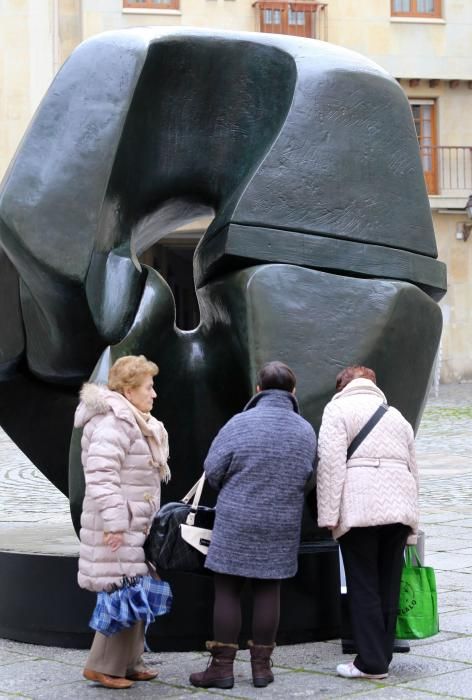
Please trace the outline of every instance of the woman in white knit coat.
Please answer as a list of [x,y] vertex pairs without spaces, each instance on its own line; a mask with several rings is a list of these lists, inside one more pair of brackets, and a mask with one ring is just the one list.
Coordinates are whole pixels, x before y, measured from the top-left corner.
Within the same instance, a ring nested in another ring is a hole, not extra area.
[[415,457],[413,429],[397,409],[390,407],[347,461],[347,450],[352,441],[386,398],[376,384],[375,372],[367,367],[348,367],[337,376],[336,394],[324,410],[319,436],[319,461],[317,475],[318,525],[330,529],[339,542],[344,562],[352,629],[357,655],[352,663],[338,665],[337,674],[349,678],[385,678],[392,658],[403,556],[406,543],[415,543],[418,524],[418,475]]
[[[160,505],[160,485],[162,480],[167,481],[170,475],[167,464],[168,454],[168,437],[163,425],[150,414],[156,394],[153,387],[153,379],[159,368],[143,356],[125,356],[116,361],[110,370],[108,386],[91,384],[84,385],[75,418],[75,426],[83,429],[81,447],[86,486],[81,521],[78,583],[83,588],[96,592],[113,590],[113,586],[119,586],[123,576],[130,577],[150,574],[144,556],[143,545],[153,518]],[[141,659],[144,648],[144,629],[143,622],[108,637],[97,632],[84,670],[84,677],[107,687],[117,689],[130,687],[135,680],[146,681],[156,677],[157,672],[145,667]]]

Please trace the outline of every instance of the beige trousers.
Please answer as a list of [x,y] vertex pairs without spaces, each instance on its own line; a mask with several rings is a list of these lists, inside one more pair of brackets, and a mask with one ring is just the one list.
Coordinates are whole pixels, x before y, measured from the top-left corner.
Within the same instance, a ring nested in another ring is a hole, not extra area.
[[85,668],[111,676],[122,677],[141,669],[142,665],[141,656],[144,650],[144,622],[139,622],[135,626],[123,630],[111,636],[107,637],[99,632],[96,632],[86,663]]

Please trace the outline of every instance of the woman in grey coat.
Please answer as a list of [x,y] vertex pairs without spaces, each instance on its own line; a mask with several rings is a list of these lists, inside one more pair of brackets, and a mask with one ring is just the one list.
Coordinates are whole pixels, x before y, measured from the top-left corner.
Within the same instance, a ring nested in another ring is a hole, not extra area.
[[246,579],[251,579],[253,594],[253,640],[249,641],[253,680],[255,687],[262,687],[273,681],[270,663],[279,621],[281,579],[293,577],[296,572],[304,495],[308,480],[312,479],[316,453],[316,435],[310,424],[299,415],[295,391],[296,378],[292,370],[282,362],[271,362],[264,366],[259,374],[256,394],[241,413],[234,416],[220,431],[212,443],[204,467],[209,484],[218,491],[215,524],[205,566],[215,573],[214,640],[206,644],[213,657],[206,671],[191,674],[190,681],[196,687],[232,688],[234,682],[233,666],[241,624],[240,596]]

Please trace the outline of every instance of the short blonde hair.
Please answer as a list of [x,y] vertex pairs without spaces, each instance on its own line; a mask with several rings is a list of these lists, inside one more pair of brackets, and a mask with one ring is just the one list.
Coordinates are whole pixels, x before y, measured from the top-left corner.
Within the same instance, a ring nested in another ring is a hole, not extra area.
[[134,389],[141,385],[148,376],[155,377],[159,371],[158,365],[150,361],[143,355],[136,356],[132,355],[130,356],[124,356],[120,358],[114,363],[109,372],[108,386],[110,390],[124,394],[125,389]]

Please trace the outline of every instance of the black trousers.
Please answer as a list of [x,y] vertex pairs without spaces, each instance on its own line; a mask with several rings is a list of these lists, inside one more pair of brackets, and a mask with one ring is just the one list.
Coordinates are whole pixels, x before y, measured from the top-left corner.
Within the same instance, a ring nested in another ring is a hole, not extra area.
[[353,638],[358,653],[354,661],[355,666],[364,673],[379,674],[387,672],[392,657],[404,550],[407,538],[411,531],[408,526],[398,523],[371,527],[353,528],[339,539],[345,569],[348,599]]

